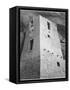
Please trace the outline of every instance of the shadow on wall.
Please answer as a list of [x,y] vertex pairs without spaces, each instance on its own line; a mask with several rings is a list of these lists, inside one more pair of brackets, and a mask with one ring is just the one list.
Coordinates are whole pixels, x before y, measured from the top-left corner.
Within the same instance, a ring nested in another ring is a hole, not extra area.
[[65,38],[65,27],[66,26],[62,25],[57,24],[57,28],[59,35],[61,45],[62,55],[63,53],[63,58],[65,61],[65,55],[66,57],[65,52],[65,41],[66,43]]
[[20,78],[21,80],[24,79],[39,79],[40,77],[40,56],[36,57],[32,59],[33,58],[30,59],[21,61],[20,67],[21,66],[20,74]]

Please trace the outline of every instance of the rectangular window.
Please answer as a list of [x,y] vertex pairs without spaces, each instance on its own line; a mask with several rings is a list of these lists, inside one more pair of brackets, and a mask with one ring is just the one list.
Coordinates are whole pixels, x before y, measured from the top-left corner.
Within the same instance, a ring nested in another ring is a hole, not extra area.
[[50,30],[50,24],[51,23],[47,22],[48,29]]
[[30,40],[30,50],[34,49],[33,48],[33,40],[34,39]]
[[33,17],[31,15],[30,18],[31,27],[33,27]]

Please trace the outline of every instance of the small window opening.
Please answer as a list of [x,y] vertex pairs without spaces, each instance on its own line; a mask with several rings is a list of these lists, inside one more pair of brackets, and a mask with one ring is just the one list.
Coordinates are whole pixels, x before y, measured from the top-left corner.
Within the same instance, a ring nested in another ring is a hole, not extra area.
[[58,62],[57,61],[57,66],[60,67],[60,63]]
[[50,24],[51,23],[47,22],[48,29],[50,30]]
[[32,26],[33,28],[33,17],[30,17],[31,28]]
[[33,20],[31,20],[31,27],[33,27]]
[[45,51],[46,51],[46,49],[42,49]]
[[34,49],[33,48],[33,40],[34,39],[30,40],[30,50]]
[[50,35],[48,35],[48,38],[50,38]]

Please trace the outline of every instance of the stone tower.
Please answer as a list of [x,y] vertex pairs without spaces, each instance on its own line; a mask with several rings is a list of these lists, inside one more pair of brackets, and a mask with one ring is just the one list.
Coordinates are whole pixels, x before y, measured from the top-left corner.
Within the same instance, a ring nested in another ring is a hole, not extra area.
[[[21,15],[22,19],[20,20],[25,23],[27,24],[26,25],[28,26],[23,26],[27,28],[24,28],[23,33],[21,31],[20,35],[21,34],[20,36],[23,36],[25,39],[19,41],[21,41],[21,44],[23,40],[25,41],[24,42],[23,47],[21,51],[22,51],[20,59],[20,76],[21,80],[24,79],[47,79],[60,78],[64,78],[65,76],[65,60],[63,60],[63,54],[62,56],[61,46],[58,33],[57,29],[57,25],[55,23],[40,15],[37,15],[29,13],[29,14],[26,15],[22,14],[21,13],[22,17]],[[29,22],[27,23],[25,22]],[[23,45],[19,45],[21,46]]]
[[39,15],[40,20],[39,18],[40,22],[40,78],[46,79],[47,77],[48,79],[55,78],[64,78],[65,76],[65,60],[63,60],[63,54],[62,56],[61,46],[58,33],[57,29],[57,25],[53,22],[44,17],[40,16]]

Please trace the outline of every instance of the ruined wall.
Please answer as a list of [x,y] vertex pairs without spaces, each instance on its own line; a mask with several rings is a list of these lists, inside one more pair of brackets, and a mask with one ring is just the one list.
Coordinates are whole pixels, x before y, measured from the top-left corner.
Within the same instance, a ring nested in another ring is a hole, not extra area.
[[[21,55],[20,60],[20,78],[21,80],[26,79],[47,79],[60,78],[64,78],[65,76],[65,60],[63,58],[63,54],[62,54],[60,41],[57,29],[57,25],[51,21],[44,17],[40,15],[36,15],[32,13],[28,13],[26,14],[22,14],[22,15],[21,21],[25,24],[23,25],[24,29],[23,27],[20,33],[21,35],[20,39],[21,37],[20,43],[20,45],[23,41],[24,35],[25,37],[24,44],[23,46]],[[26,35],[23,34],[26,33]],[[22,36],[23,38],[21,38]],[[31,44],[32,42],[32,46]]]
[[[23,19],[22,19],[25,25],[26,22],[27,26],[24,30],[23,34],[26,33],[24,43],[22,50],[21,56],[20,59],[20,78],[21,80],[28,79],[40,78],[40,36],[39,38],[40,34],[39,36],[40,32],[39,29],[40,31],[39,26],[39,17],[33,14],[27,13],[29,14],[24,15],[23,13],[22,15]],[[28,21],[28,25],[27,23]],[[25,19],[27,20],[24,20]]]
[[49,78],[47,79],[56,78],[64,78],[65,76],[65,61],[63,59],[61,48],[61,46],[57,30],[57,25],[46,18],[45,18],[41,16],[40,17],[40,78],[46,79]]
[[[28,25],[29,24],[27,29],[26,27],[26,29],[23,33],[25,32],[26,33],[24,45],[22,53],[22,55],[23,56],[22,59],[23,57],[27,59],[27,58],[40,56],[40,39],[39,35],[40,37],[39,33],[40,35],[39,30],[39,17],[31,14],[32,15],[27,16],[29,17],[29,21]],[[33,40],[32,45],[32,49],[30,49],[31,46],[30,41]],[[32,18],[33,25],[31,25],[31,20]],[[26,57],[25,55],[26,53]],[[24,36],[24,35],[23,34],[23,36]]]

